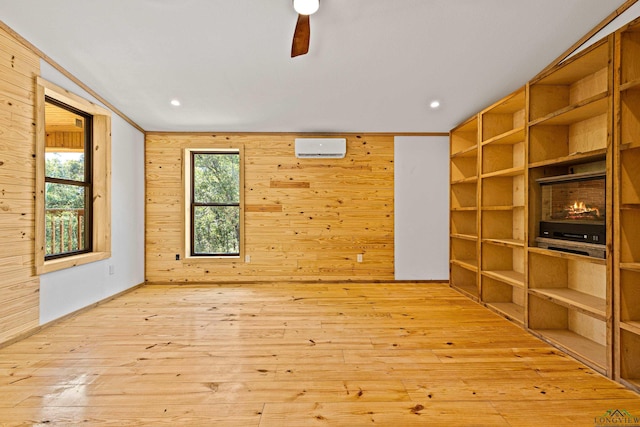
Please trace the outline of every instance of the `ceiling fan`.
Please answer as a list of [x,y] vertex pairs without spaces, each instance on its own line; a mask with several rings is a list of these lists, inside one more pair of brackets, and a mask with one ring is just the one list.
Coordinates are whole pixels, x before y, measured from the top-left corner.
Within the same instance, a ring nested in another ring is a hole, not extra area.
[[317,11],[319,7],[319,0],[293,0],[294,9],[298,12],[298,17],[294,33],[292,45],[291,58],[308,53],[310,38],[310,21],[309,16]]

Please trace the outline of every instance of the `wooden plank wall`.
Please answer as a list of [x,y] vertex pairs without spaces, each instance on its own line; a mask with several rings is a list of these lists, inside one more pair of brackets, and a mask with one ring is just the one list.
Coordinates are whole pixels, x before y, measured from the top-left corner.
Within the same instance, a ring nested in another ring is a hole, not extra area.
[[39,278],[35,275],[34,208],[35,186],[35,79],[39,72],[39,58],[16,41],[11,35],[0,29],[0,301],[0,343],[20,335],[38,326],[39,322]]
[[[337,280],[394,280],[394,219],[393,215],[394,191],[393,135],[347,135],[347,156],[343,159],[297,159],[294,154],[294,140],[299,134],[176,134],[148,133],[146,137],[146,280],[153,282],[300,281]],[[190,261],[184,259],[182,217],[183,208],[182,153],[184,148],[209,146],[223,143],[240,143],[244,145],[245,167],[245,253],[251,257],[250,262]],[[358,253],[363,254],[363,262],[357,263]],[[175,254],[181,254],[181,260],[175,261]]]

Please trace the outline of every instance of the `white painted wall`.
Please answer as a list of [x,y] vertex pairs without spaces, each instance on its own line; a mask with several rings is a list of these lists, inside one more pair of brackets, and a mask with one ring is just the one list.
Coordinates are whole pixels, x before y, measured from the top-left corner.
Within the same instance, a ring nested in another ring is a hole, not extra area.
[[574,52],[568,57],[571,57],[612,33],[640,16],[640,2],[634,4],[624,12],[618,16],[611,22],[598,32],[595,34]]
[[449,276],[448,262],[449,254],[449,138],[445,136],[399,136],[394,138],[395,203],[395,280],[448,280]]
[[[112,179],[111,188],[112,218],[112,258],[105,260],[42,275],[40,285],[40,323],[43,324],[144,282],[144,135],[117,115],[112,113]],[[41,77],[100,105],[100,103],[44,61],[41,61]],[[109,275],[109,265],[114,267],[114,275]]]

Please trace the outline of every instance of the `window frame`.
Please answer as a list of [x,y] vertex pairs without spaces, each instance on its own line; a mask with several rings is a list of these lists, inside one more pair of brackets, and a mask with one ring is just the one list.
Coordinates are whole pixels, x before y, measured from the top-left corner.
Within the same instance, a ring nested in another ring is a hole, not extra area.
[[[84,118],[85,124],[83,131],[84,145],[84,176],[82,181],[65,178],[51,177],[46,174],[46,165],[45,168],[45,218],[46,220],[46,185],[49,183],[53,184],[80,187],[84,188],[84,213],[85,221],[84,225],[85,231],[84,236],[83,249],[52,254],[47,254],[45,249],[45,261],[73,256],[91,252],[93,235],[85,230],[93,230],[93,208],[90,202],[93,198],[92,150],[93,134],[93,115],[89,114],[65,104],[55,99],[45,95],[45,104],[49,104],[65,110]],[[45,148],[45,164],[46,162],[46,146]]]
[[[35,158],[36,162],[35,203],[35,259],[36,275],[64,269],[109,258],[111,254],[111,113],[112,112],[37,76],[36,83],[36,149]],[[92,117],[91,148],[92,201],[91,206],[91,230],[85,230],[91,233],[91,246],[88,251],[51,258],[45,256],[45,153],[46,141],[45,118],[45,103],[47,98],[57,101]]]
[[[183,255],[185,259],[194,260],[209,260],[237,262],[243,259],[244,255],[244,242],[245,238],[244,227],[244,158],[243,147],[239,145],[232,145],[221,147],[191,147],[183,149],[183,182],[184,186],[183,197],[183,211],[184,215],[183,224]],[[193,183],[194,177],[192,172],[193,168],[192,159],[194,154],[237,154],[239,158],[239,254],[194,254],[192,245],[193,243],[193,227],[194,221],[192,197],[193,191]]]

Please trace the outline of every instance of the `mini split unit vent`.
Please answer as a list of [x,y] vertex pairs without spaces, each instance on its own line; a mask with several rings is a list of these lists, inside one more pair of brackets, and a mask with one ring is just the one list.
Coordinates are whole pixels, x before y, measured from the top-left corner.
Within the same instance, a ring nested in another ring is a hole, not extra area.
[[295,138],[295,155],[299,158],[344,158],[346,153],[346,138]]

